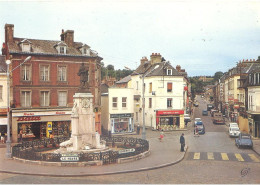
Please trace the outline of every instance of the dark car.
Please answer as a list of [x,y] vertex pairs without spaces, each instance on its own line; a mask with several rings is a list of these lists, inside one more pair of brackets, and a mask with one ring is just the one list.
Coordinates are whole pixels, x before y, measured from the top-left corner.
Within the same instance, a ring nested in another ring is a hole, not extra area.
[[214,105],[212,104],[207,104],[207,110],[209,111],[214,108]]
[[253,143],[250,135],[245,133],[240,133],[237,139],[235,139],[235,144],[236,144],[238,148],[245,147],[253,148],[251,147],[253,147]]
[[197,121],[196,126],[198,130],[198,134],[205,134],[205,127],[203,123],[204,122],[198,122]]
[[203,116],[208,116],[208,111],[207,110],[203,110],[202,113]]

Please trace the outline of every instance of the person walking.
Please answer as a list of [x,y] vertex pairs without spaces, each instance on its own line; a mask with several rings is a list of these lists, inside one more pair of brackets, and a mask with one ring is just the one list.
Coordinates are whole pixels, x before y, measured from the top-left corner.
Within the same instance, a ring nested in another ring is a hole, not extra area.
[[159,139],[161,143],[164,137],[164,133],[162,132],[164,131],[160,132],[160,136]]
[[140,133],[140,125],[138,123],[137,130],[137,135],[141,134]]
[[181,150],[179,151],[184,152],[185,142],[184,133],[182,133],[182,135],[180,137]]

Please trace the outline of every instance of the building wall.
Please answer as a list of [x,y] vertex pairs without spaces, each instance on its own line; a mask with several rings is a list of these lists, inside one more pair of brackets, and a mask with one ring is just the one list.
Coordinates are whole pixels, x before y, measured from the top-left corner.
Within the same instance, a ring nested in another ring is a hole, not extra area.
[[0,109],[6,109],[7,107],[7,78],[6,73],[2,73],[1,75],[0,73],[0,86],[2,86],[2,93],[1,91],[2,95],[2,98],[0,98]]
[[109,123],[109,99],[108,95],[102,95],[101,98],[101,127],[103,128],[104,132],[108,132],[106,133],[102,133],[104,134],[108,134],[109,131],[111,131],[111,125]]
[[[249,87],[248,87],[248,102],[249,106],[248,107],[248,111],[259,112],[260,112],[260,86],[251,86]],[[251,98],[249,98],[250,97],[252,97],[252,104],[250,101]]]

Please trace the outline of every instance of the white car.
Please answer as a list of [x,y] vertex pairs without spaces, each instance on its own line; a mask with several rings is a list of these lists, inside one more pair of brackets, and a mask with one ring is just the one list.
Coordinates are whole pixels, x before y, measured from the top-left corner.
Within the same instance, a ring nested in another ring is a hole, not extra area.
[[233,127],[235,126],[229,128],[229,136],[232,137],[238,137],[240,133],[240,131],[239,127]]
[[201,118],[195,118],[194,125],[195,126],[197,122],[202,122]]
[[190,122],[191,120],[190,116],[188,115],[190,114],[184,114],[184,121],[187,120],[185,121]]
[[238,124],[236,123],[231,123],[230,122],[229,127],[238,127]]

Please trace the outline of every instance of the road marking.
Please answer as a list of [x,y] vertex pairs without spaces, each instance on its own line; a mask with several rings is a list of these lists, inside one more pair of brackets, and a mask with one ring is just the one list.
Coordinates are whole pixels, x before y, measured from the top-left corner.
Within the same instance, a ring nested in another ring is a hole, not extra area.
[[237,161],[244,161],[244,160],[240,154],[235,153],[235,157],[239,160]]
[[227,153],[221,153],[222,160],[229,160]]
[[251,159],[255,162],[260,162],[260,160],[253,154],[248,154]]
[[209,153],[207,154],[208,156],[209,161],[210,160],[214,160],[214,156],[213,153]]
[[194,153],[194,159],[200,159],[200,153]]

